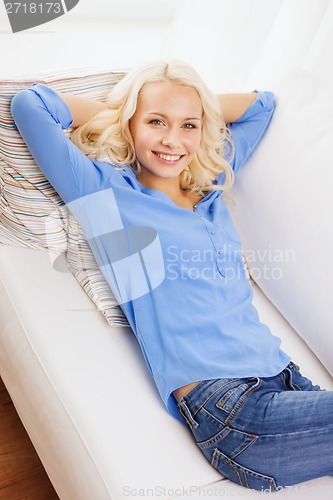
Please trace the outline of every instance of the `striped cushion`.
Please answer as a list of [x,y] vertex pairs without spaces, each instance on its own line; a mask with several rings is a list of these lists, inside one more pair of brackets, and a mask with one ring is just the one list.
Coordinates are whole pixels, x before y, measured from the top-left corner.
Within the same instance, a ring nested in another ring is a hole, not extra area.
[[[24,81],[20,82],[0,82],[0,187],[1,191],[0,202],[0,242],[20,246],[36,248],[48,248],[47,235],[55,248],[66,249],[67,239],[66,229],[67,221],[67,210],[63,202],[36,165],[15,126],[10,111],[11,98],[20,90],[32,84],[34,81]],[[52,212],[54,216],[54,225],[46,234],[45,227],[45,219]]]
[[36,81],[46,84],[57,92],[65,91],[102,101],[113,85],[123,77],[123,71],[89,74],[77,73],[73,75],[66,74],[47,76],[43,75],[28,80],[0,81],[0,243],[47,250],[54,255],[68,251],[67,255],[69,267],[80,284],[111,325],[128,325],[127,321],[97,266],[93,256],[84,239],[82,230],[71,216],[69,224],[69,216],[67,208],[57,193],[46,179],[34,161],[16,128],[10,113],[10,103],[13,96],[19,91],[28,87]]
[[67,262],[70,269],[90,298],[93,301],[109,323],[113,326],[129,325],[101,272],[90,249],[84,236],[82,228],[69,211],[68,223],[68,235]]

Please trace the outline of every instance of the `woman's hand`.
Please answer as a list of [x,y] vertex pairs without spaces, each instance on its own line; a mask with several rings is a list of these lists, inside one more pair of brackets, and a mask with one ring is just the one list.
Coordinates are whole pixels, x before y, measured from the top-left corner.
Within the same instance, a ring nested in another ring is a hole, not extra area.
[[103,110],[107,109],[107,105],[92,99],[85,98],[75,95],[68,93],[58,93],[59,96],[66,102],[70,109],[73,118],[73,122],[72,127],[76,128],[86,123],[94,116]]

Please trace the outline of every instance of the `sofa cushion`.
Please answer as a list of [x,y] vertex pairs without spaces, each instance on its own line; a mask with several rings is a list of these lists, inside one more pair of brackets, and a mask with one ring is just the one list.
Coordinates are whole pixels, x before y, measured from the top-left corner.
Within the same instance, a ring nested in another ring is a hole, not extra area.
[[40,75],[28,80],[21,79],[0,81],[0,148],[1,188],[0,211],[0,242],[13,244],[19,246],[62,250],[66,249],[67,239],[67,209],[59,196],[39,169],[15,126],[10,110],[10,103],[13,96],[22,89],[26,88],[36,81],[46,84],[58,92],[66,91],[102,100],[114,83],[123,76],[124,72],[105,72],[100,74],[82,75]]
[[[112,328],[106,323],[70,273],[55,272],[45,252],[23,248],[12,248],[7,245],[0,245],[0,364],[2,377],[48,473],[61,499],[80,500],[105,500],[144,497],[139,492],[147,491],[147,497],[164,499],[176,498],[213,498],[221,496],[240,498],[250,492],[224,480],[221,485],[221,477],[203,456],[189,431],[166,411],[145,362],[137,340],[129,328]],[[302,373],[327,389],[333,389],[332,379],[315,356],[258,288],[254,284],[255,304],[261,317],[282,340],[282,348],[290,353],[296,363],[301,365]],[[221,493],[199,492],[198,488],[213,488],[218,485]],[[330,496],[324,497],[319,486],[320,500],[329,500]],[[301,497],[287,495],[293,499]]]
[[333,105],[331,90],[316,78],[303,71],[296,71],[280,82],[276,89],[277,108],[269,129],[259,148],[255,152],[249,162],[237,176],[233,194],[237,200],[238,209],[231,212],[242,236],[245,253],[252,277],[321,360],[329,371],[333,374],[333,347],[332,340],[333,320],[331,299],[333,295],[333,238],[331,216],[333,212],[331,155],[333,127]]
[[110,288],[98,266],[80,225],[69,211],[68,218],[68,234],[67,257],[67,263],[69,268],[90,298],[111,326],[129,326],[128,322],[116,300]]
[[57,257],[67,250],[68,237],[71,243],[68,249],[68,266],[82,287],[109,323],[116,326],[128,323],[97,266],[90,250],[85,242],[81,228],[73,221],[69,224],[67,207],[39,169],[16,128],[10,112],[10,103],[13,96],[20,90],[29,86],[35,81],[48,84],[53,90],[71,92],[102,101],[115,83],[124,76],[123,71],[88,74],[39,76],[32,80],[0,81],[0,187],[1,191],[0,206],[0,243],[47,250],[56,270],[65,272],[68,268],[56,266]]
[[220,475],[205,459],[187,429],[167,412],[146,365],[139,345],[130,328],[113,328],[106,323],[70,273],[55,272],[45,251],[0,245],[0,365],[1,375],[60,498],[70,500],[106,500],[131,498],[134,490],[161,487],[161,494],[151,495],[165,499],[173,494],[162,493],[164,487],[169,491],[179,488],[205,485],[220,479]]
[[[166,41],[163,54],[168,58],[182,59],[193,65],[211,88],[214,92],[235,92],[243,89],[245,81],[255,64],[270,34],[283,0],[256,0],[255,5],[247,0],[205,0],[204,6],[202,0],[185,0],[180,6],[174,19],[170,35]],[[184,26],[190,26],[192,31],[199,36],[184,37]],[[258,88],[256,82],[252,88]],[[245,39],[250,43],[244,43]]]
[[[10,113],[10,103],[13,96],[20,90],[32,84],[31,81],[0,81],[0,186],[1,190],[0,207],[0,242],[21,246],[36,248],[46,248],[50,245],[60,251],[66,250],[67,240],[66,226],[67,222],[67,209],[58,195],[45,178],[35,163],[15,126],[13,119]],[[45,226],[45,221],[52,213],[47,230]]]

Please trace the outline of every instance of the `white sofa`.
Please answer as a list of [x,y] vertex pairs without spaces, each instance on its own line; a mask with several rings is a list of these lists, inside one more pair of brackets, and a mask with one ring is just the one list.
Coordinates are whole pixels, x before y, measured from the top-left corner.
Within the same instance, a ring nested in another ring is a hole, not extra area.
[[[242,237],[245,254],[254,279],[254,301],[261,318],[282,341],[282,346],[302,368],[302,373],[328,389],[333,389],[333,352],[331,303],[333,274],[331,217],[333,211],[332,192],[331,144],[333,140],[333,72],[330,64],[333,54],[333,1],[327,0],[204,0],[187,0],[178,12],[160,53],[162,57],[181,57],[196,66],[215,91],[249,90],[256,88],[272,89],[277,94],[277,109],[269,129],[258,149],[238,176],[232,192],[231,210]],[[151,379],[134,336],[128,328],[111,328],[69,272],[55,270],[47,252],[0,244],[0,373],[34,445],[61,500],[118,500],[137,497],[150,498],[260,497],[262,493],[244,489],[221,477],[205,459],[194,443],[189,432],[166,412]],[[281,497],[330,500],[333,488],[333,477],[326,477],[281,491]]]

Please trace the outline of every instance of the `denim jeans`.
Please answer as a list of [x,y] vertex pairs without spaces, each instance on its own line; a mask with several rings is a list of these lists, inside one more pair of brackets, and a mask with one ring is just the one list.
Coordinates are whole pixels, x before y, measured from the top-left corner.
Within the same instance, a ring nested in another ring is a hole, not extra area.
[[218,379],[202,381],[187,393],[178,403],[179,410],[187,422],[200,449],[213,466],[225,477],[248,488],[259,490],[276,490],[322,476],[333,475],[333,391],[322,390],[300,374],[298,366],[291,362],[281,373],[273,377],[265,378]]

